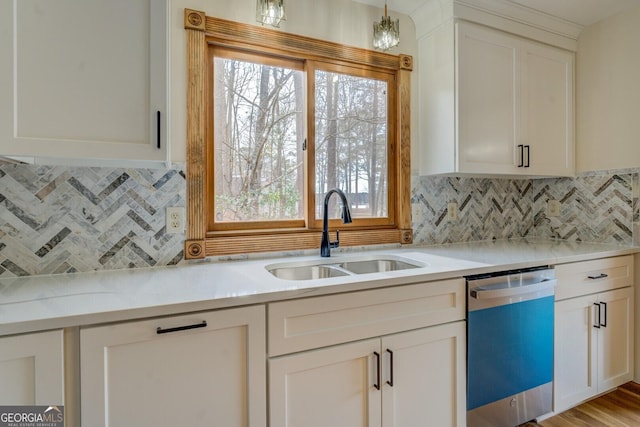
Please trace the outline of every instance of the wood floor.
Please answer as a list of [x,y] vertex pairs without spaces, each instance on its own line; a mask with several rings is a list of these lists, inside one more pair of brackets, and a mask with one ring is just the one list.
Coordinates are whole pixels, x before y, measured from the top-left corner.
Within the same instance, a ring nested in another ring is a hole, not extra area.
[[[640,384],[630,382],[609,393],[545,420],[536,425],[546,427],[640,427]],[[529,423],[530,427],[537,424]]]

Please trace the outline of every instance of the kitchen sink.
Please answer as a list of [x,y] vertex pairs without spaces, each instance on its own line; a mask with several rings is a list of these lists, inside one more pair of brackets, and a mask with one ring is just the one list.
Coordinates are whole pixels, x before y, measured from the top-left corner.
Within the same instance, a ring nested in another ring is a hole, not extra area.
[[337,264],[342,268],[356,274],[363,274],[401,270],[416,268],[420,267],[420,266],[396,259],[369,259],[371,260],[349,261]]
[[327,259],[317,263],[288,263],[268,265],[265,268],[277,278],[289,280],[306,280],[327,278],[344,276],[395,271],[424,267],[424,264],[412,262],[399,257],[386,255],[382,256],[348,259],[350,260],[337,260],[329,263]]
[[350,274],[349,272],[342,270],[335,266],[331,265],[305,265],[301,266],[268,268],[268,271],[276,277],[281,279],[292,280],[306,280],[327,278],[334,277],[346,276]]

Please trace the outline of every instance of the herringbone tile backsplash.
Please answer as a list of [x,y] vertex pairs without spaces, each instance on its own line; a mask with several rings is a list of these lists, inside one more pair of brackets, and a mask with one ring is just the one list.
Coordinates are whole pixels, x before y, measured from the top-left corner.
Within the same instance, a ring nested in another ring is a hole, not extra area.
[[[415,244],[438,244],[468,241],[525,237],[550,238],[605,243],[639,244],[640,238],[638,195],[640,189],[638,183],[638,169],[629,170],[607,171],[581,174],[575,178],[525,179],[508,179],[441,177],[414,177],[411,201]],[[560,201],[560,217],[550,217],[547,212],[547,202],[551,199]],[[453,221],[447,218],[448,203],[458,203],[458,219]]]
[[[186,186],[183,169],[138,169],[16,165],[0,165],[0,277],[169,265],[182,262],[185,234],[165,234],[165,208],[169,206],[185,206]],[[414,177],[411,198],[415,244],[434,244],[481,240],[526,237],[552,238],[592,242],[638,244],[640,237],[638,197],[640,188],[637,169],[584,174],[572,179],[500,179],[456,177]],[[549,199],[561,201],[560,217],[547,216],[546,204]],[[453,222],[447,218],[448,203],[458,203],[458,219]]]
[[165,206],[185,206],[186,184],[182,169],[163,169],[72,168],[57,166],[0,165],[0,277],[155,266],[175,264],[182,260],[185,234],[165,234]]

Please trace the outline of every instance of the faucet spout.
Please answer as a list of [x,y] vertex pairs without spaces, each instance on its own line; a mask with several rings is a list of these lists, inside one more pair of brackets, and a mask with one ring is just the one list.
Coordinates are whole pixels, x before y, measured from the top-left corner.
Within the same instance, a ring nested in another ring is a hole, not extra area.
[[339,231],[336,232],[336,241],[331,241],[329,237],[328,228],[328,205],[331,195],[335,193],[340,197],[342,206],[342,219],[343,223],[351,223],[352,221],[351,215],[348,202],[345,193],[336,187],[327,192],[324,199],[323,210],[323,228],[320,251],[321,249],[321,257],[330,257],[330,249],[339,247]]

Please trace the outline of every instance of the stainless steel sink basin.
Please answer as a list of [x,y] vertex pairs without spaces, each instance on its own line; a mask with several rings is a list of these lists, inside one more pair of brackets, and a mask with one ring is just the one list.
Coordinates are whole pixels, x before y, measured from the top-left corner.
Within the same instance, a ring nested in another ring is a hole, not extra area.
[[377,256],[344,260],[336,260],[332,263],[329,259],[316,263],[306,263],[302,264],[288,263],[269,265],[265,268],[277,278],[289,280],[306,280],[375,273],[394,271],[423,267],[423,264],[414,263],[399,257],[387,255],[385,256]]
[[355,274],[363,274],[401,270],[416,268],[420,267],[420,266],[396,259],[371,259],[369,260],[349,261],[338,264],[341,267]]
[[268,271],[276,277],[281,279],[292,280],[306,280],[328,278],[332,277],[347,276],[349,273],[332,265],[301,265],[303,266],[284,267],[268,268]]

